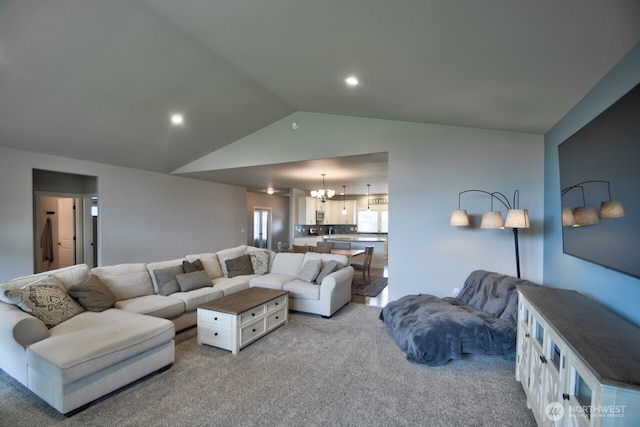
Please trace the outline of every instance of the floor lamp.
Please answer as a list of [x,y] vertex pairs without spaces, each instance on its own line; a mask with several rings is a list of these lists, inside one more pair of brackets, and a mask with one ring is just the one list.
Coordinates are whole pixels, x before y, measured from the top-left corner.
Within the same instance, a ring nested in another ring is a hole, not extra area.
[[[515,190],[512,203],[509,200],[503,193],[497,192],[490,192],[483,190],[472,189],[470,190],[465,190],[459,193],[459,204],[458,209],[453,211],[450,220],[450,226],[469,226],[470,223],[467,211],[461,208],[461,198],[462,194],[472,192],[479,192],[490,196],[491,204],[491,210],[484,213],[481,224],[481,228],[486,229],[504,229],[505,227],[513,229],[515,250],[517,278],[521,278],[519,252],[519,243],[518,230],[521,228],[530,228],[530,222],[527,209],[519,209],[519,190]],[[508,211],[506,221],[503,222],[501,211],[493,211],[493,203],[494,199],[500,202]]]

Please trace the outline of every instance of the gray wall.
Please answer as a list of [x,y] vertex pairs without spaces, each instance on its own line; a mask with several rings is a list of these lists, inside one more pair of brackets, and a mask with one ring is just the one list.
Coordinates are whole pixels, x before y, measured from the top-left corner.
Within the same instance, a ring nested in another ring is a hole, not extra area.
[[33,210],[32,169],[38,169],[93,176],[97,176],[100,211],[99,238],[100,243],[99,262],[101,266],[125,262],[141,262],[163,260],[181,257],[189,253],[212,251],[244,243],[246,239],[246,192],[244,188],[219,184],[150,172],[0,148],[0,269],[0,280],[31,274],[33,270]]
[[634,323],[640,326],[640,280],[573,257],[563,253],[562,244],[560,185],[558,155],[558,145],[603,111],[640,82],[640,44],[638,44],[558,123],[545,136],[545,200],[544,283],[551,286],[574,289],[593,298]]
[[[503,192],[511,197],[515,189],[519,189],[521,206],[529,209],[533,227],[521,233],[520,244],[523,277],[538,282],[542,280],[543,169],[544,155],[543,136],[537,135],[445,126],[298,112],[176,171],[188,172],[351,155],[380,152],[389,152],[389,217],[389,292],[391,300],[410,293],[430,293],[440,296],[450,295],[455,287],[459,287],[472,270],[482,268],[515,275],[513,233],[509,230],[452,229],[448,224],[451,211],[457,208],[459,191],[474,188]],[[478,215],[489,208],[488,199],[480,200],[470,198],[463,207]],[[298,131],[291,128],[293,120],[299,124]]]

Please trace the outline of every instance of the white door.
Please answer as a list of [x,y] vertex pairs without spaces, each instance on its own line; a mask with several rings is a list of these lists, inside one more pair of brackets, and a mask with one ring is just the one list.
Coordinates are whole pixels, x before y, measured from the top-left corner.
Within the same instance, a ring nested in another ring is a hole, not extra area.
[[75,259],[76,248],[75,247],[75,199],[71,198],[60,198],[58,201],[58,210],[59,214],[58,221],[58,240],[57,245],[58,251],[58,268],[69,266],[76,264]]

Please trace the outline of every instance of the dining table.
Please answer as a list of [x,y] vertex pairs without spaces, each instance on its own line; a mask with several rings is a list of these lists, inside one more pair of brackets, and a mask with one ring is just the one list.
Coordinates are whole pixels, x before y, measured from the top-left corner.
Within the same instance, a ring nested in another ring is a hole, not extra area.
[[331,254],[345,255],[349,258],[353,258],[360,255],[365,253],[365,249],[335,249],[331,248]]

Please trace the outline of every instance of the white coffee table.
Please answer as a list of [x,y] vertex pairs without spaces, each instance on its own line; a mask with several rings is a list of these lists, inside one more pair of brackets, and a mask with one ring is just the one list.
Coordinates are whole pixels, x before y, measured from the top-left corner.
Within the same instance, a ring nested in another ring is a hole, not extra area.
[[197,344],[206,344],[231,351],[235,355],[241,349],[280,326],[288,322],[288,292],[277,290],[257,287],[247,289],[215,300],[197,307]]

